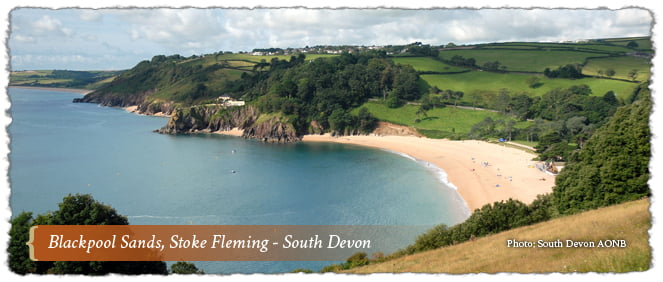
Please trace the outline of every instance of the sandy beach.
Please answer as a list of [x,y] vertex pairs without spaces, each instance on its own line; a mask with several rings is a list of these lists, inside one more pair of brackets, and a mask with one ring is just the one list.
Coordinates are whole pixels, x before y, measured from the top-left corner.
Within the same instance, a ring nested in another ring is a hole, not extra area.
[[[474,140],[456,141],[433,139],[411,136],[350,136],[332,137],[328,135],[307,135],[303,138],[303,142],[331,142],[360,145],[390,150],[403,153],[420,160],[426,161],[442,169],[447,173],[449,181],[457,188],[460,195],[464,199],[471,211],[493,202],[513,198],[529,204],[540,194],[551,192],[554,184],[554,176],[541,172],[533,166],[537,162],[532,160],[536,155],[524,151],[496,144]],[[484,166],[485,161],[488,165]]]
[[233,129],[225,131],[216,131],[212,133],[218,134],[234,136],[241,137],[243,134],[243,130],[238,128],[233,128]]
[[[123,107],[124,110],[130,113],[131,113],[142,115],[146,115],[138,111],[138,106],[129,106],[127,107]],[[168,115],[162,112],[156,112],[158,113],[150,114],[148,115],[155,116],[166,117],[170,117],[170,115]]]
[[93,90],[85,89],[69,88],[65,88],[45,87],[41,87],[21,86],[13,86],[12,84],[11,88],[30,89],[46,90],[53,91],[64,92],[77,93],[85,95],[90,93],[94,91]]

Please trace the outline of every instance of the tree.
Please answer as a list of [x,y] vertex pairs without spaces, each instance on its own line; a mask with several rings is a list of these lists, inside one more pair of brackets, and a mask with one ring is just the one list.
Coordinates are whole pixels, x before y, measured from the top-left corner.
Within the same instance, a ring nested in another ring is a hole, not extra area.
[[496,71],[500,70],[500,65],[502,64],[498,61],[493,61],[495,62],[487,62],[483,64],[483,69],[489,71]]
[[606,92],[602,98],[603,100],[604,101],[610,105],[614,106],[618,106],[619,105],[619,101],[618,100],[613,90]]
[[558,68],[554,70],[547,68],[544,71],[544,76],[551,78],[564,78],[575,79],[583,77],[580,65],[567,64]]
[[530,76],[530,77],[526,79],[526,83],[529,87],[530,88],[536,88],[540,86],[541,84],[541,80],[539,77],[535,76]]
[[493,105],[495,109],[505,114],[511,101],[511,98],[508,93],[509,93],[508,89],[504,88],[503,88],[499,90],[499,93],[496,99],[494,100]]
[[629,71],[628,76],[632,81],[635,81],[638,75],[638,71],[637,69],[633,69]]
[[343,133],[345,128],[351,123],[351,118],[347,112],[342,109],[338,108],[337,107],[331,114],[328,119],[329,125],[330,125],[330,129],[337,132],[342,134]]
[[639,45],[634,41],[632,40],[628,42],[626,46],[629,48],[634,49],[639,47]]
[[390,91],[387,97],[386,101],[386,105],[390,108],[397,108],[401,106],[402,104],[402,102],[398,95],[395,91]]
[[430,93],[433,94],[437,94],[441,92],[441,90],[436,86],[434,86],[430,88]]
[[[422,103],[415,114],[418,116],[416,117],[424,116],[422,117],[426,118],[428,117],[427,112],[427,108]],[[417,121],[420,120],[418,117]]]
[[647,183],[650,177],[649,162],[651,155],[651,134],[649,126],[649,119],[652,107],[652,102],[648,88],[644,87],[636,101],[629,105],[620,107],[604,126],[598,128],[578,153],[572,155],[571,159],[557,177],[553,192],[554,202],[560,214],[568,214],[637,199],[651,195],[650,189]]
[[452,94],[451,94],[454,99],[454,106],[457,106],[458,101],[464,96],[464,92],[460,91],[453,91]]
[[607,77],[611,77],[615,75],[616,73],[614,69],[610,68],[608,69],[606,69],[605,74]]
[[361,107],[358,113],[357,120],[358,123],[357,128],[360,132],[365,133],[367,134],[372,132],[375,128],[376,127],[377,119],[370,113],[366,107]]
[[37,267],[34,261],[29,259],[29,247],[25,244],[29,239],[29,230],[32,225],[33,218],[32,217],[32,213],[28,212],[21,212],[18,216],[11,220],[11,226],[9,234],[10,236],[10,240],[7,252],[8,252],[9,258],[8,262],[11,270],[18,274],[35,273]]
[[521,120],[525,120],[530,117],[531,113],[530,112],[530,108],[533,103],[533,99],[527,95],[523,94],[518,94],[512,98],[510,103],[511,111],[514,114]]
[[483,101],[483,97],[482,93],[478,90],[473,90],[468,96],[469,99],[472,104],[472,107],[475,108],[477,107],[475,106]]
[[12,270],[18,273],[40,273],[101,275],[111,273],[136,274],[167,274],[166,263],[157,261],[145,262],[87,261],[77,261],[37,262],[36,268],[25,262],[30,259],[26,250],[17,247],[21,242],[25,244],[29,228],[34,225],[128,225],[127,217],[118,214],[112,207],[95,201],[90,194],[65,196],[57,211],[38,216],[33,221],[28,213],[23,213],[13,220],[12,224],[16,223],[16,227],[12,226],[14,232],[10,234],[10,247],[8,251],[12,252],[10,256],[11,260],[10,266]]
[[199,270],[195,265],[195,264],[188,262],[181,261],[173,264],[170,268],[170,272],[174,274],[204,274],[204,270]]
[[367,253],[363,252],[358,252],[350,256],[346,261],[345,268],[348,269],[356,267],[363,266],[369,264],[369,261]]

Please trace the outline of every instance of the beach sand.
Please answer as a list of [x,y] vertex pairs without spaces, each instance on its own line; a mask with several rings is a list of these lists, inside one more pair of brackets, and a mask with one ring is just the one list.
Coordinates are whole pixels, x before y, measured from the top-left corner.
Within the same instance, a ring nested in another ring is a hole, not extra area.
[[211,133],[226,135],[241,137],[243,134],[244,130],[237,128],[233,128],[233,129],[226,131],[217,131]]
[[[459,193],[472,211],[484,205],[503,200],[516,199],[528,204],[535,200],[537,195],[551,192],[554,184],[554,176],[540,171],[534,167],[535,154],[497,144],[474,140],[456,141],[434,139],[412,136],[348,136],[334,137],[328,135],[307,135],[303,138],[303,142],[330,142],[352,144],[373,147],[403,153],[420,160],[428,162],[442,169],[447,173],[449,182],[456,186]],[[488,162],[488,166],[483,166],[482,162]]]
[[[137,106],[127,106],[129,107],[124,107],[122,108],[128,112],[137,114],[141,115],[145,115],[145,114],[138,112],[137,108],[139,107]],[[170,117],[170,115],[165,114],[162,112],[158,112],[153,114],[148,114],[151,116]]]

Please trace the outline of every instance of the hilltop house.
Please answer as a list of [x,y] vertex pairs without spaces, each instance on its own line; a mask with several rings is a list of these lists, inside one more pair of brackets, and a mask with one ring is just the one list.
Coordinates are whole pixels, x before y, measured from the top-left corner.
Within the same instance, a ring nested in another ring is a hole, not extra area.
[[239,106],[243,106],[245,105],[245,101],[241,101],[233,99],[232,97],[226,96],[219,96],[217,99],[217,101],[227,107]]

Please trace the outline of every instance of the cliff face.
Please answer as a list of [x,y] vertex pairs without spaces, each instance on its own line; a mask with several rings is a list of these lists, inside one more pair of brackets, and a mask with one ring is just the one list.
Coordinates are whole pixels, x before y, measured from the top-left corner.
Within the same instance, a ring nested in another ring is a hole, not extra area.
[[260,119],[260,113],[255,107],[249,106],[229,108],[227,109],[221,106],[213,105],[206,106],[196,106],[185,109],[177,109],[172,113],[167,125],[155,131],[164,134],[185,134],[199,132],[209,132],[230,130],[234,128],[238,128],[244,130],[243,137],[260,140],[264,142],[270,142],[283,143],[296,142],[301,140],[293,126],[289,123],[283,121],[278,117],[266,118]]

